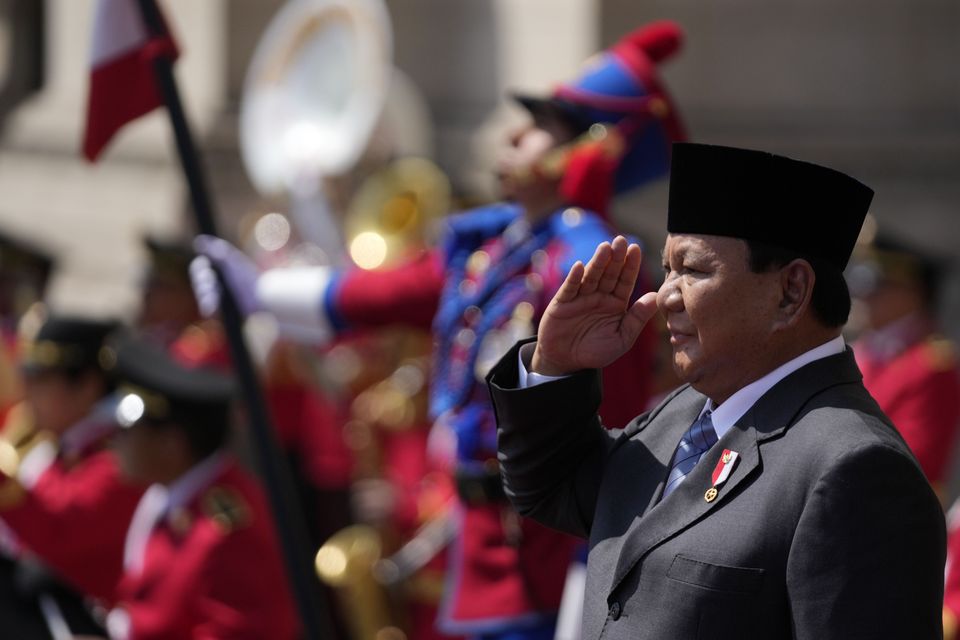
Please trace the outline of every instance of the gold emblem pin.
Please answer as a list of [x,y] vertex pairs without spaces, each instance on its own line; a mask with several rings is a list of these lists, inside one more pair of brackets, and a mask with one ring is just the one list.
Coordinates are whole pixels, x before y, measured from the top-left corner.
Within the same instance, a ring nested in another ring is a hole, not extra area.
[[724,464],[728,464],[732,458],[732,454],[730,451],[726,451],[723,455],[722,457],[722,461]]
[[709,503],[716,499],[717,495],[718,495],[718,491],[716,487],[710,487],[705,493],[704,497],[705,501]]
[[192,525],[192,518],[189,512],[184,507],[176,507],[168,516],[169,525],[174,532],[181,536],[185,535],[190,529]]

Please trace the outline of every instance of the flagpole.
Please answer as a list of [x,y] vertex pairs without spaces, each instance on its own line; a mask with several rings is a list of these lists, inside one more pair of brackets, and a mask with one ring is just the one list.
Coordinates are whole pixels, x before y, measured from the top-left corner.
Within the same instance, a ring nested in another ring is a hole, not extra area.
[[[261,388],[242,331],[242,318],[232,292],[218,271],[222,293],[221,313],[233,364],[249,414],[249,422],[253,443],[270,501],[287,571],[306,637],[310,640],[333,637],[332,626],[325,602],[319,595],[316,579],[312,573],[313,562],[307,546],[304,521],[301,513],[293,504],[293,483],[270,424]],[[208,235],[217,235],[214,212],[205,177],[184,111],[174,76],[171,57],[159,54],[152,62],[160,93],[170,118],[182,167],[189,189],[198,231]],[[138,0],[144,23],[151,38],[168,36],[166,24],[154,0]]]

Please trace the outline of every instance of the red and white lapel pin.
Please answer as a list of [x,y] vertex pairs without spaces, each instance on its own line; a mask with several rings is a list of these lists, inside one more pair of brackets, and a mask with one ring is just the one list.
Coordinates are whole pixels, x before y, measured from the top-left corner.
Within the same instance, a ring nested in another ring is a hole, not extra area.
[[739,457],[739,453],[725,448],[712,474],[712,485],[706,492],[704,496],[705,501],[709,503],[716,499],[719,492],[719,488],[729,477],[734,468]]

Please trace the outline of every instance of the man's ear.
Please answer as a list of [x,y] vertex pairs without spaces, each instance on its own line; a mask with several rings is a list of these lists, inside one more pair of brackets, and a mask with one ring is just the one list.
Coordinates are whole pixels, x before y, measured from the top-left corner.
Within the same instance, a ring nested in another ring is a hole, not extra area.
[[779,320],[783,327],[794,325],[806,312],[811,301],[816,278],[814,270],[808,261],[801,259],[795,259],[780,269],[780,287]]

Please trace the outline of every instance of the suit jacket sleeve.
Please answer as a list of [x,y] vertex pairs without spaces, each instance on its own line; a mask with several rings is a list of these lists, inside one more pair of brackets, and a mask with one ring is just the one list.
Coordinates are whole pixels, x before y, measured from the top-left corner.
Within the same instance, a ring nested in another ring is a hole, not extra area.
[[941,638],[942,581],[930,578],[942,574],[945,557],[945,529],[943,515],[918,466],[902,453],[886,446],[874,445],[845,455],[818,481],[798,523],[788,560],[787,585],[796,640],[820,640],[860,638]]
[[598,371],[586,370],[565,378],[518,390],[518,349],[530,339],[518,344],[506,354],[487,377],[498,423],[498,452],[506,494],[518,512],[553,528],[583,537],[589,536],[605,461],[620,431],[603,429],[597,413],[601,398],[601,379]]

